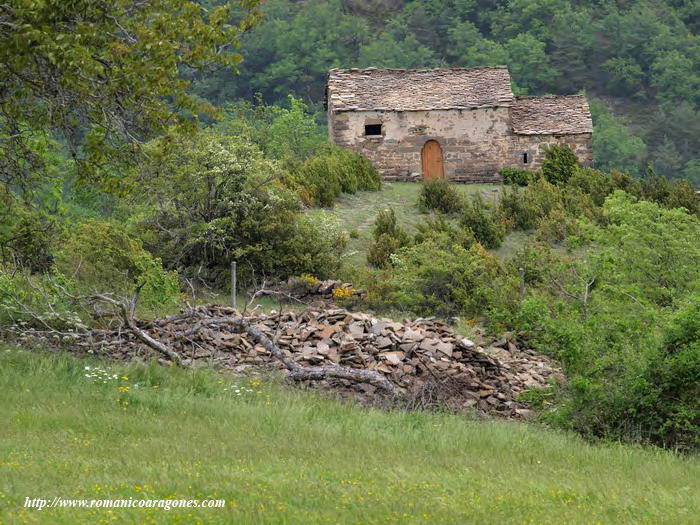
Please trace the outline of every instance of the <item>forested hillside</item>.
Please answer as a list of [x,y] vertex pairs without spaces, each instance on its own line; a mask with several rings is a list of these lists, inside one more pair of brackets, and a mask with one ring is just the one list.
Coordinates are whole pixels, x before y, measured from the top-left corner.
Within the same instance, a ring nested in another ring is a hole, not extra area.
[[263,7],[265,19],[241,38],[245,56],[238,75],[228,71],[198,75],[196,87],[198,94],[218,104],[241,99],[251,100],[259,92],[267,103],[284,102],[291,93],[320,110],[328,69],[336,67],[381,67],[412,68],[509,64],[517,94],[572,93],[585,90],[593,102],[595,154],[599,169],[621,169],[640,175],[648,165],[667,178],[685,177],[700,183],[700,36],[700,4],[691,0],[305,0],[268,0]]

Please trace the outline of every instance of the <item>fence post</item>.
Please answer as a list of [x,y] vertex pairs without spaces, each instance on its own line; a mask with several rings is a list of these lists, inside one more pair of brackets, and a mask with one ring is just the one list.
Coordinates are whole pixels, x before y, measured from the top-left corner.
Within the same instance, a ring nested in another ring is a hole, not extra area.
[[237,265],[236,261],[231,261],[231,299],[233,308],[237,310]]

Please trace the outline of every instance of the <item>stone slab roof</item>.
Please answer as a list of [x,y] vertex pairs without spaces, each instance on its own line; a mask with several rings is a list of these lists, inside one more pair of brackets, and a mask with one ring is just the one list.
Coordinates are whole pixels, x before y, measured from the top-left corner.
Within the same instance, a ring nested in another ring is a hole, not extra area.
[[591,115],[587,99],[584,95],[570,95],[564,96],[517,97],[516,102],[511,108],[512,124],[514,133],[526,135],[545,134],[573,134],[592,133],[592,124]]
[[510,106],[515,100],[512,92],[509,73],[506,65],[495,67],[465,68],[450,68],[415,70],[369,68],[365,69],[334,69],[330,71],[328,82],[328,103],[330,111],[418,111],[448,109],[470,109],[482,107]]

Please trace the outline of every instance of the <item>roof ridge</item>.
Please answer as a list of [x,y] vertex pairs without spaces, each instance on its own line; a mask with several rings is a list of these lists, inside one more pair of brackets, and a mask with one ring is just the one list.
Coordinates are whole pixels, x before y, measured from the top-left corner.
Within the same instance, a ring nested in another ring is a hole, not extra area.
[[568,98],[579,97],[587,98],[585,93],[578,93],[574,94],[556,94],[534,95],[516,95],[515,98],[517,100],[522,100],[545,99]]
[[336,72],[409,72],[413,73],[418,72],[453,71],[466,71],[483,70],[508,69],[508,65],[499,65],[495,66],[453,67],[427,68],[414,69],[400,68],[380,68],[376,67],[358,68],[354,67],[344,68],[333,68],[329,70],[329,74]]

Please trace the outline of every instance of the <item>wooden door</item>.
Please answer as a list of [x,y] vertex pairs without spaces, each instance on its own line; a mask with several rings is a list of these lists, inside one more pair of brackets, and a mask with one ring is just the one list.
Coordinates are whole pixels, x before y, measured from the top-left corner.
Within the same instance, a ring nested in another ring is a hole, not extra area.
[[444,178],[443,158],[441,148],[438,142],[434,140],[429,140],[424,144],[421,155],[423,176],[424,180],[430,180]]

